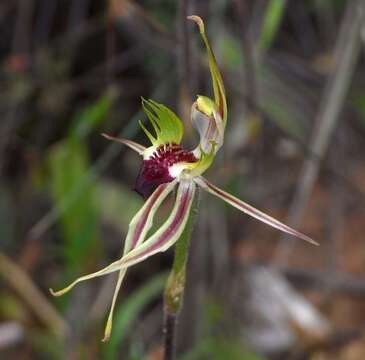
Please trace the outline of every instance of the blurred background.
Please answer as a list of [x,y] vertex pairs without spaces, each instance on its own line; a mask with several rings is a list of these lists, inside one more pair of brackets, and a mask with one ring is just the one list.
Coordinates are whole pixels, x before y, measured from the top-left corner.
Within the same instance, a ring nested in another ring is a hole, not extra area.
[[162,292],[172,260],[172,251],[155,256],[130,270],[119,297],[111,341],[105,344],[100,342],[116,279],[113,275],[81,284],[65,297],[53,298],[47,289],[59,289],[76,277],[103,267],[120,256],[128,222],[144,202],[132,189],[141,163],[138,155],[99,136],[101,132],[133,139],[147,145],[137,122],[146,118],[141,111],[140,96],[151,98],[174,109],[186,124],[185,145],[192,148],[198,139],[189,124],[190,107],[197,94],[212,94],[206,56],[196,26],[185,17],[197,13],[206,21],[206,29],[221,68],[228,96],[229,114],[225,145],[207,176],[214,183],[317,240],[322,245],[318,248],[288,237],[202,193],[199,214],[190,251],[186,297],[179,325],[178,360],[205,359],[321,359],[365,360],[365,165],[364,161],[365,139],[365,3],[361,0],[181,0],[177,1],[159,0],[1,0],[0,11],[0,359],[162,359]]

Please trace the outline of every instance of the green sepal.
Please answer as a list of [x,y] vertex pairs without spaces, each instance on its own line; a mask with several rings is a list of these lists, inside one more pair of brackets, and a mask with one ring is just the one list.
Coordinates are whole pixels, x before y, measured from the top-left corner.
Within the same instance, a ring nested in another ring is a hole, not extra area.
[[209,66],[211,74],[215,102],[218,108],[225,127],[227,118],[227,104],[226,100],[225,89],[221,74],[219,70],[215,56],[209,42],[205,32],[205,28],[203,20],[198,16],[194,15],[187,18],[192,20],[198,25],[200,33],[204,42],[208,55]]
[[183,136],[183,125],[181,121],[175,113],[165,106],[154,101],[149,99],[149,100],[142,98],[142,105],[143,109],[149,120],[154,130],[155,136],[140,122],[140,125],[142,129],[151,142],[153,146],[157,146],[170,143],[180,144],[181,140]]

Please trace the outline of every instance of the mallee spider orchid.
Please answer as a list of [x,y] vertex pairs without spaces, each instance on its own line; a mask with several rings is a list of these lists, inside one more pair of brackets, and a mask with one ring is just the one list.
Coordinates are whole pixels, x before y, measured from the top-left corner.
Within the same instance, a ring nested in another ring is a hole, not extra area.
[[[153,134],[141,123],[140,125],[152,144],[150,147],[145,147],[130,140],[116,138],[103,134],[108,139],[119,142],[128,146],[143,157],[142,166],[136,182],[136,191],[146,199],[145,204],[131,220],[125,242],[123,256],[103,269],[91,274],[80,277],[64,289],[56,292],[51,289],[52,295],[59,296],[65,294],[78,283],[83,281],[115,272],[119,272],[118,278],[104,335],[104,341],[108,339],[111,333],[113,313],[118,293],[127,268],[138,263],[159,252],[165,251],[176,243],[185,228],[190,212],[197,186],[218,197],[239,210],[275,228],[314,244],[318,244],[314,240],[258,210],[232,195],[222,190],[205,179],[202,175],[212,163],[219,148],[223,145],[224,135],[227,119],[227,106],[224,85],[212,50],[205,33],[204,24],[201,18],[197,16],[190,16],[189,19],[195,21],[198,26],[207,51],[214,95],[214,100],[204,96],[198,96],[192,107],[191,118],[192,124],[200,136],[200,144],[192,151],[183,149],[180,144],[183,136],[183,126],[181,120],[167,107],[151,100],[142,100],[142,105],[153,129]],[[156,212],[167,196],[177,187],[177,191],[174,205],[171,213],[161,227],[154,233],[148,236]]]

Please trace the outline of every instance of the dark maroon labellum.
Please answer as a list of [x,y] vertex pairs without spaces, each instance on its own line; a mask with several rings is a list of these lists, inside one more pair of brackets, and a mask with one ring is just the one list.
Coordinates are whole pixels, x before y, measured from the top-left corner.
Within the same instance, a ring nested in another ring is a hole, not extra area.
[[199,160],[194,156],[192,152],[182,149],[179,145],[173,144],[161,145],[148,160],[144,160],[136,181],[135,190],[139,194],[146,199],[147,199],[160,184],[173,181],[174,179],[169,172],[169,168],[173,165],[182,162],[195,162]]

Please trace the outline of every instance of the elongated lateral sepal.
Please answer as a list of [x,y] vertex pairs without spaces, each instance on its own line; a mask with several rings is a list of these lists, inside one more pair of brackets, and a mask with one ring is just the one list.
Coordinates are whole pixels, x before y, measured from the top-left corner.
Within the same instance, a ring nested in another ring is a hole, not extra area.
[[146,147],[135,142],[127,139],[119,138],[113,136],[107,135],[109,134],[102,133],[101,135],[105,138],[111,141],[117,142],[123,144],[127,146],[138,153],[138,154],[143,155],[143,154],[146,149]]
[[203,177],[197,177],[195,180],[196,183],[205,190],[214,195],[218,197],[239,210],[277,229],[301,239],[314,245],[319,245],[318,243],[309,237],[295,230],[281,222],[257,209],[241,200],[226,192],[211,183]]

